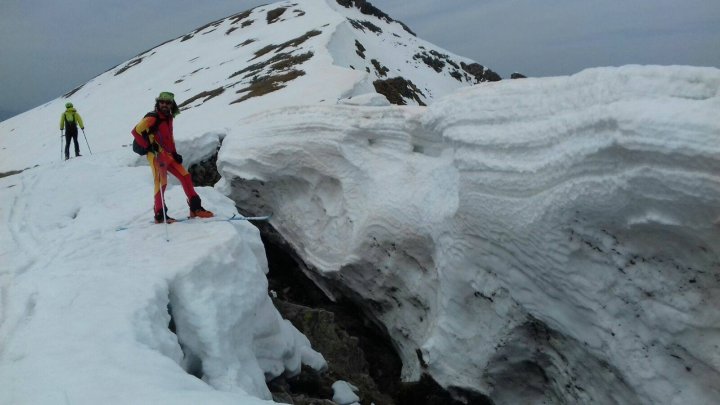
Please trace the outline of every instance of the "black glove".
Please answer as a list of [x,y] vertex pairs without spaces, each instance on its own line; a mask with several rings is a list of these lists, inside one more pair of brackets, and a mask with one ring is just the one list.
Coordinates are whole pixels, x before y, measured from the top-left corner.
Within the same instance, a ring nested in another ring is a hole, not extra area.
[[174,159],[177,163],[182,164],[183,160],[183,156],[175,152],[172,153]]
[[157,143],[151,142],[150,142],[147,148],[146,148],[149,153],[156,153],[159,151],[159,147]]

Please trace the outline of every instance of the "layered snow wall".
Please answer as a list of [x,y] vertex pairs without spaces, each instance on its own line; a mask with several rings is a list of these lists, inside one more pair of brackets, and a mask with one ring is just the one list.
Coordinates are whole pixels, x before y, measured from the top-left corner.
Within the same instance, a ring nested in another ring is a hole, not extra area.
[[412,380],[427,371],[444,386],[476,389],[500,404],[535,403],[714,403],[720,401],[720,293],[720,229],[714,222],[720,215],[720,122],[714,118],[720,106],[720,71],[710,68],[629,66],[586,70],[574,76],[483,84],[457,92],[429,107],[296,106],[260,113],[241,124],[247,137],[227,137],[219,154],[219,168],[224,179],[220,189],[249,211],[274,211],[273,224],[314,271],[314,276],[328,291],[349,294],[386,327],[404,361],[403,377]]

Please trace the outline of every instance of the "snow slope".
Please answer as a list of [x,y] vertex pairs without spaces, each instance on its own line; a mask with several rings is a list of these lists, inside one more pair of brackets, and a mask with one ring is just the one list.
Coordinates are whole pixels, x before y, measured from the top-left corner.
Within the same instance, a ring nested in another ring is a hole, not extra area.
[[[146,205],[127,201],[148,202],[151,181],[144,168],[126,166],[133,158],[123,150],[34,169],[0,180],[0,198],[3,202],[0,238],[2,269],[0,276],[0,382],[0,404],[190,403],[266,403],[256,398],[270,398],[263,376],[298,373],[302,362],[317,368],[325,367],[323,358],[311,349],[308,340],[278,314],[267,294],[267,262],[257,229],[245,222],[216,222],[204,224],[181,223],[171,229],[171,244],[166,241],[163,227],[149,223]],[[210,189],[199,189],[206,203],[223,216],[236,212],[232,202]],[[168,201],[183,201],[182,191],[178,186],[167,193]],[[177,333],[170,332],[170,310]],[[115,231],[119,225],[130,226],[126,231]],[[204,377],[202,381],[189,373]]]

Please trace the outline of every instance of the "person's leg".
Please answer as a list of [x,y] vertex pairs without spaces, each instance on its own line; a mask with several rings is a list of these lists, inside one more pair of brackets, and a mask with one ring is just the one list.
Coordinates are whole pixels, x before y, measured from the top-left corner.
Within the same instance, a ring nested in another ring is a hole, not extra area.
[[78,138],[78,133],[76,129],[72,137],[74,142],[75,154],[76,158],[78,156],[80,156]]
[[[155,153],[149,153],[146,155],[152,171],[154,182],[154,211],[155,215],[162,214],[164,208],[162,200],[167,186],[167,166],[162,161],[162,159],[156,157]],[[161,187],[162,189],[162,195],[161,192]]]
[[69,150],[71,138],[71,134],[66,129],[65,136],[65,147],[64,151],[65,155],[65,160],[69,159]]
[[173,159],[167,164],[167,170],[172,174],[179,180],[188,200],[197,195],[196,190],[195,192],[194,187],[190,173],[180,164]]
[[191,176],[187,170],[173,159],[172,161],[168,163],[168,169],[180,182],[186,195],[190,211],[190,218],[197,217],[208,218],[214,216],[213,213],[203,208],[201,204],[201,199],[194,189],[194,187]]

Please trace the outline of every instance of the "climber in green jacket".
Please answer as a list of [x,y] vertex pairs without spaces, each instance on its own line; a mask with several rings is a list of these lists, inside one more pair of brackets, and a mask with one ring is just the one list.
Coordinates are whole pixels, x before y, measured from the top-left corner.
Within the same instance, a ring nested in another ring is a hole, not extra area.
[[66,142],[65,149],[65,160],[69,159],[69,154],[70,140],[74,140],[75,155],[76,157],[81,156],[80,154],[78,140],[78,125],[82,129],[84,129],[84,125],[81,117],[71,102],[66,102],[66,111],[61,114],[60,123],[61,137],[62,135],[62,131],[65,130],[65,138]]

